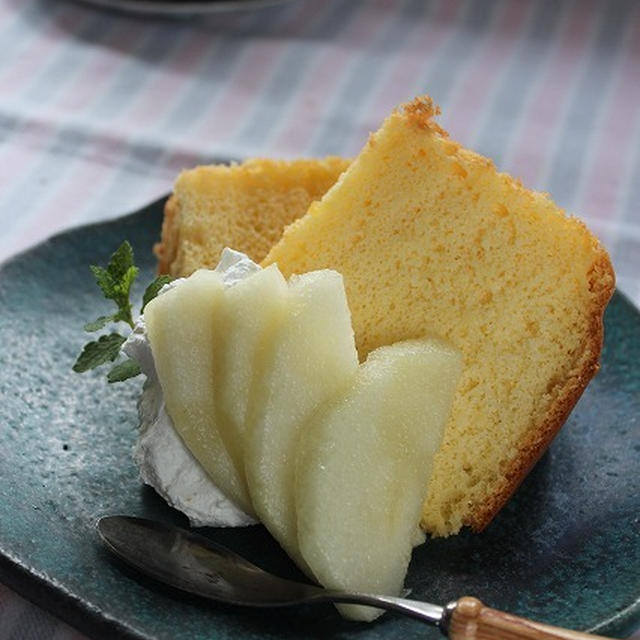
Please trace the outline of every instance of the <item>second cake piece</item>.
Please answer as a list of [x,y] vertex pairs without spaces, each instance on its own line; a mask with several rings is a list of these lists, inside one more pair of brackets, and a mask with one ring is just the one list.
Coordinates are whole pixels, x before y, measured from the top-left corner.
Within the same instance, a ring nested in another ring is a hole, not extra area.
[[279,239],[285,227],[306,212],[312,201],[320,199],[349,165],[349,161],[338,157],[328,157],[321,159],[276,160],[253,158],[241,164],[200,166],[183,172],[179,175],[172,195],[166,203],[161,239],[153,248],[159,260],[158,271],[176,276],[187,276],[199,268],[214,268],[224,247],[230,247],[246,254],[255,261],[261,261],[275,242]]

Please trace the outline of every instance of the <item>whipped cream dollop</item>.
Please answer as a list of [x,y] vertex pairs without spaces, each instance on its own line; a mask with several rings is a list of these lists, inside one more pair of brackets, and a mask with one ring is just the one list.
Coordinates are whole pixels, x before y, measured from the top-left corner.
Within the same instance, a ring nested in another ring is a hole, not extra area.
[[[221,492],[190,452],[177,432],[167,411],[157,374],[143,316],[139,316],[132,332],[123,346],[123,351],[138,363],[146,379],[138,405],[140,430],[134,449],[134,456],[142,481],[153,488],[168,504],[184,513],[192,526],[244,526],[257,522],[242,511]],[[242,253],[226,248],[216,269],[222,275],[224,286],[230,287],[259,270],[259,266]],[[185,279],[181,277],[164,286],[159,295],[177,286]]]

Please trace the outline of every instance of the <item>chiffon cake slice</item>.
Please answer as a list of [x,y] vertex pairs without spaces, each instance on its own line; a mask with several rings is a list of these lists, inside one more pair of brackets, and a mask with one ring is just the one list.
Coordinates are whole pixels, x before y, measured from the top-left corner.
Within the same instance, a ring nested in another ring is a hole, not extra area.
[[437,110],[427,96],[403,106],[388,117],[340,179],[303,217],[291,224],[263,262],[263,266],[276,262],[285,276],[325,268],[337,269],[344,277],[360,359],[378,346],[430,335],[444,336],[463,353],[463,372],[424,504],[422,526],[433,535],[451,535],[465,526],[481,531],[508,499],[558,431],[598,367],[603,334],[602,315],[614,288],[614,275],[608,255],[582,223],[568,216],[545,195],[525,189],[520,182],[496,170],[491,161],[454,143],[432,119]]
[[161,241],[153,248],[159,261],[158,271],[176,276],[187,276],[200,267],[215,267],[224,247],[228,246],[245,253],[256,262],[261,261],[271,247],[280,237],[285,226],[304,214],[314,200],[320,199],[348,166],[349,161],[338,157],[289,161],[261,159],[251,159],[242,164],[205,166],[182,172],[176,182],[173,194],[166,203]]

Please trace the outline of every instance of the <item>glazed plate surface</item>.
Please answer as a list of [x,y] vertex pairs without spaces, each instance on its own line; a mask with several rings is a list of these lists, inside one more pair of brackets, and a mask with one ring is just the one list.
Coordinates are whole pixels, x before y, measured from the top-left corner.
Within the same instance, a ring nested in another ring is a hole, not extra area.
[[[102,371],[79,375],[70,369],[85,340],[82,324],[110,310],[110,302],[102,299],[87,265],[102,264],[125,238],[132,243],[141,272],[136,296],[153,276],[156,263],[150,249],[159,236],[163,204],[160,200],[141,211],[112,222],[77,229],[54,238],[0,267],[0,508],[0,580],[92,637],[221,639],[285,638],[398,639],[439,637],[439,632],[414,621],[387,614],[372,626],[343,621],[330,605],[282,610],[252,610],[219,605],[170,593],[156,586],[142,583],[111,560],[99,542],[93,526],[100,515],[120,513],[187,525],[185,518],[165,505],[153,491],[140,485],[130,454],[137,429],[136,405],[141,379],[109,386]],[[407,581],[413,597],[441,604],[465,595],[474,595],[495,607],[553,624],[623,637],[640,626],[640,313],[618,292],[606,312],[606,340],[601,372],[591,384],[554,443],[514,497],[485,532],[431,541],[415,551]],[[284,577],[301,577],[262,526],[235,530],[203,529],[203,533]]]

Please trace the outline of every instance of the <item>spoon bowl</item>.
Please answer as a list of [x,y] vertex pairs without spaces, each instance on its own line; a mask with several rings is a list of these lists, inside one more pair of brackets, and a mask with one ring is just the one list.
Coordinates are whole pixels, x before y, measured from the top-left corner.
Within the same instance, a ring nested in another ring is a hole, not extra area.
[[363,604],[400,612],[434,624],[441,624],[445,617],[445,608],[436,605],[387,596],[328,590],[318,586],[281,578],[258,567],[229,549],[205,537],[184,529],[151,520],[127,516],[106,516],[99,519],[97,529],[104,544],[114,555],[144,574],[180,590],[216,601],[250,607],[283,607],[308,603],[333,602]]
[[507,638],[511,640],[592,640],[599,637],[582,632],[568,630],[528,620],[487,607],[474,597],[463,597],[443,607],[433,604],[396,597],[330,590],[318,586],[280,578],[258,567],[232,551],[202,536],[174,526],[140,518],[125,516],[106,516],[97,521],[97,530],[105,546],[119,558],[146,575],[183,591],[221,602],[252,607],[282,607],[310,603],[329,602],[367,605],[404,614],[439,627],[452,640],[489,640],[493,638]]
[[263,570],[229,549],[203,536],[159,522],[127,516],[109,516],[99,519],[97,529],[105,546],[120,559],[149,576],[186,592],[218,601],[247,606],[285,606],[299,604],[319,595],[323,590],[316,586],[284,579]]

